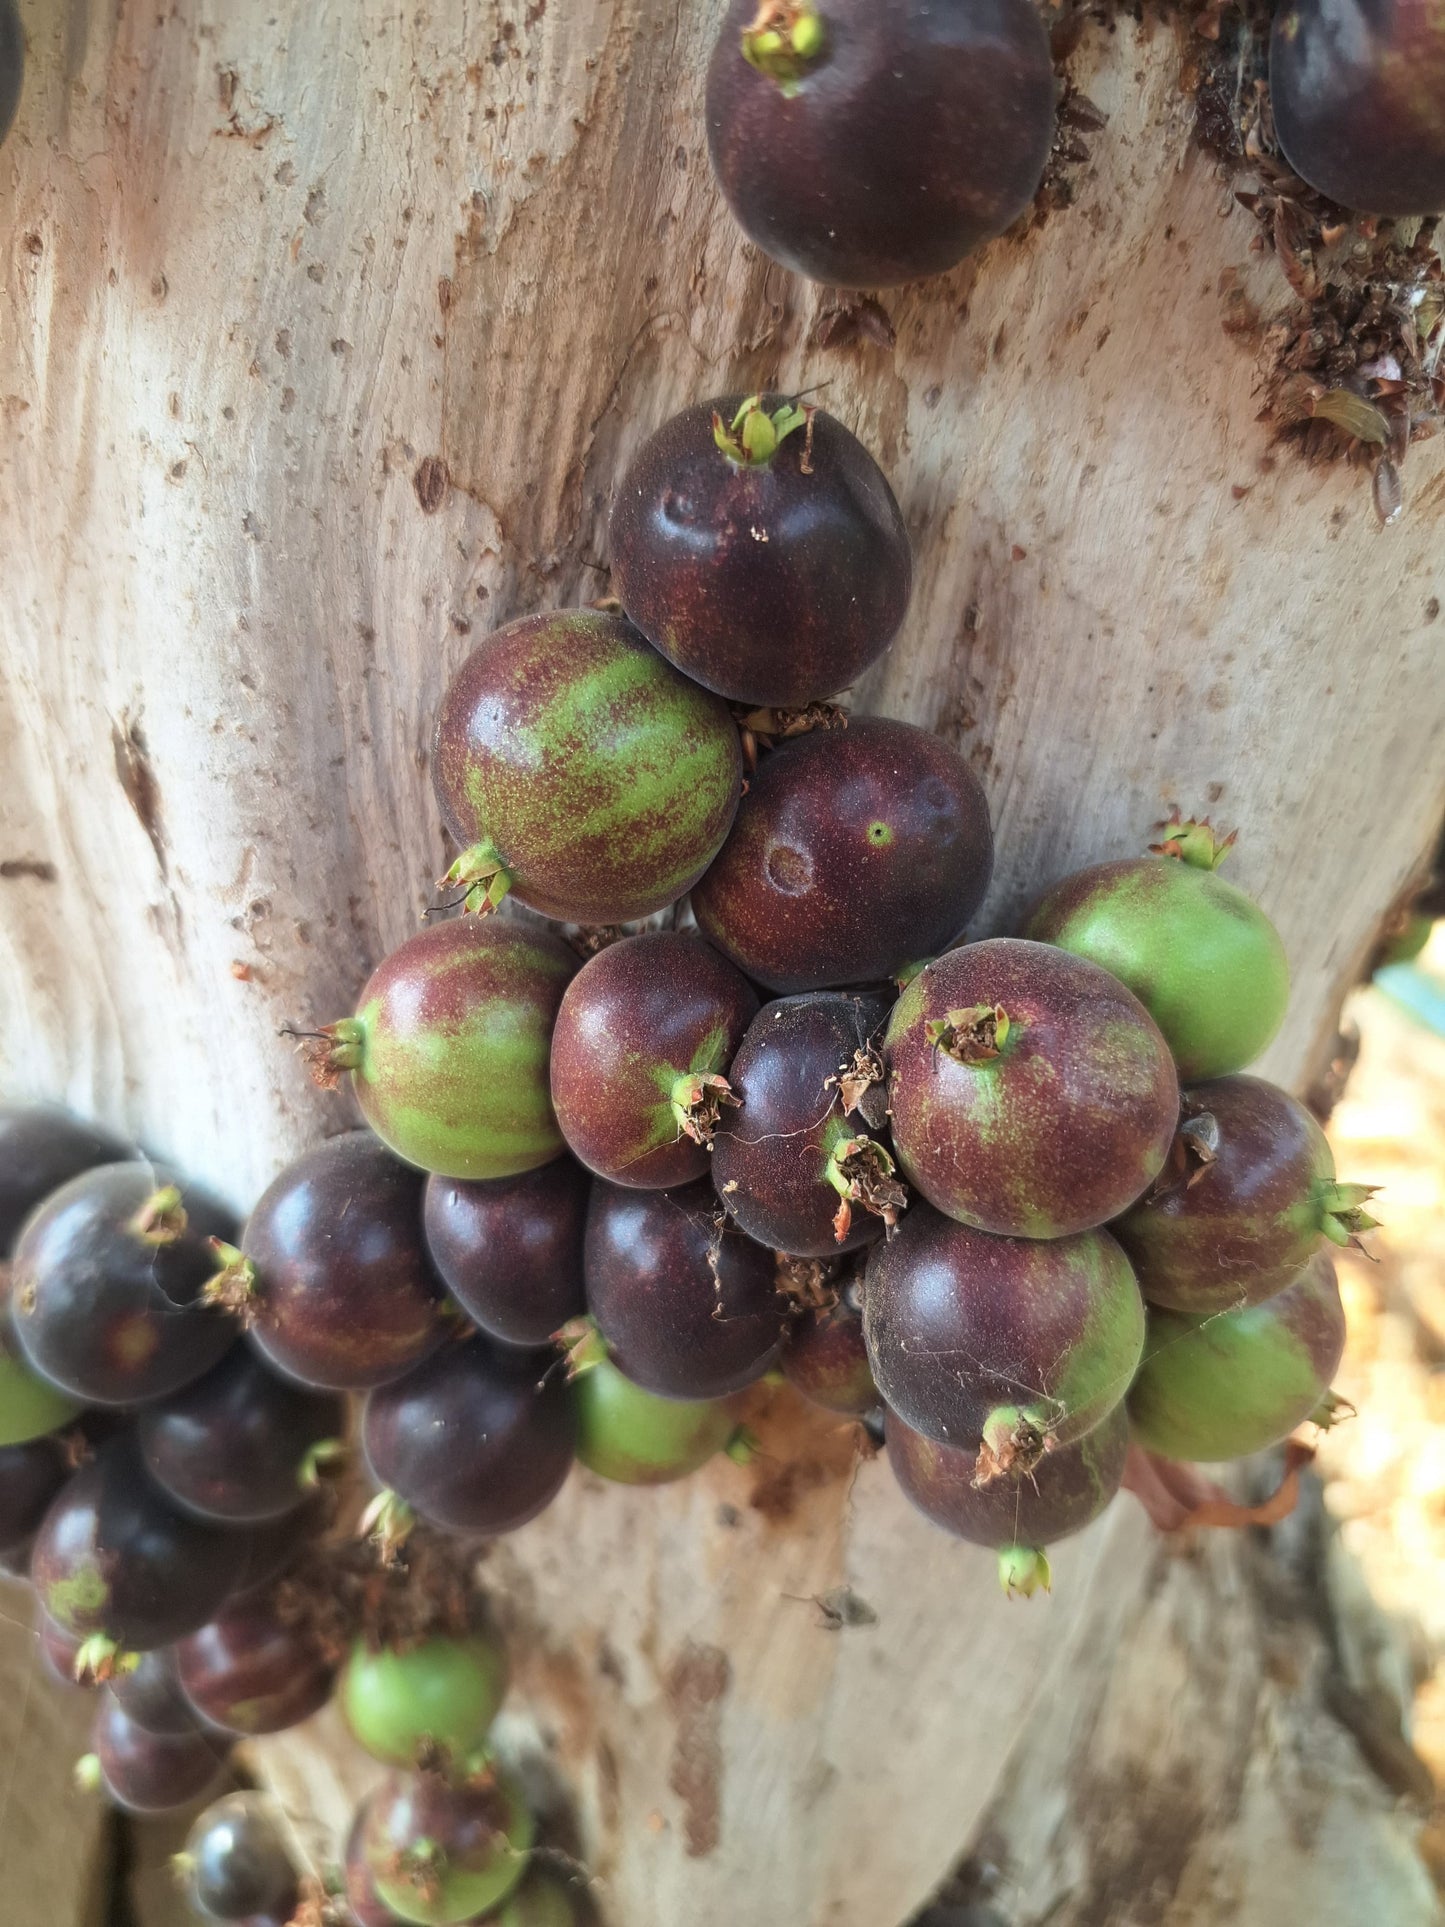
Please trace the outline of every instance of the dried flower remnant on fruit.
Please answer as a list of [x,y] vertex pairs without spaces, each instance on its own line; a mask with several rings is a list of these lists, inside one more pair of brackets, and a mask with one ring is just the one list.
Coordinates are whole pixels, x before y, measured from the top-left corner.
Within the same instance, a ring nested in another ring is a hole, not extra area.
[[943,1018],[928,1022],[925,1027],[926,1042],[937,1052],[941,1052],[960,1064],[980,1064],[995,1060],[1001,1055],[1011,1028],[1008,1014],[1001,1005],[979,1005],[947,1012]]
[[835,1241],[843,1245],[851,1232],[854,1204],[861,1204],[865,1210],[881,1218],[890,1237],[896,1229],[900,1213],[907,1208],[909,1193],[897,1177],[897,1168],[891,1155],[879,1141],[865,1134],[841,1140],[831,1153],[826,1174],[829,1184],[840,1193],[841,1202],[833,1220]]
[[681,1134],[705,1149],[710,1149],[724,1108],[740,1109],[743,1101],[733,1090],[726,1077],[719,1074],[689,1073],[677,1080],[673,1091],[672,1106]]
[[844,1115],[858,1114],[872,1130],[883,1129],[887,1116],[886,1079],[883,1063],[877,1051],[870,1046],[857,1049],[850,1064],[841,1067],[836,1079],[830,1079],[825,1087],[836,1083]]
[[811,474],[814,407],[793,401],[786,402],[769,413],[759,393],[746,398],[729,422],[714,410],[712,417],[714,441],[720,452],[737,467],[766,467],[783,441],[800,429],[805,430],[804,451],[800,466],[804,474]]
[[822,19],[807,0],[761,0],[757,16],[742,33],[741,46],[745,60],[778,83],[785,98],[794,95],[800,82],[825,54],[828,36]]
[[986,1425],[977,1455],[972,1484],[976,1490],[981,1490],[998,1478],[1028,1476],[1056,1441],[1039,1415],[1007,1406],[994,1413]]
[[183,1234],[189,1221],[179,1188],[169,1184],[157,1190],[145,1201],[130,1221],[128,1228],[142,1243],[164,1248],[177,1242]]
[[1176,807],[1167,820],[1155,826],[1161,836],[1161,841],[1148,845],[1150,853],[1180,860],[1192,867],[1213,871],[1222,865],[1239,838],[1237,829],[1222,836],[1214,830],[1209,818],[1185,819]]

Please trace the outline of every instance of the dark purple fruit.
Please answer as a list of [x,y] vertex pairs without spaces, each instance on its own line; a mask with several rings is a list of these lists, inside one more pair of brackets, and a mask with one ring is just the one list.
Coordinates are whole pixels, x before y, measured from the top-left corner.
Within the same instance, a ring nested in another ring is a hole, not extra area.
[[568,987],[559,1010],[552,1046],[551,1087],[559,1124],[574,1154],[592,1171],[614,1183],[642,1189],[675,1187],[702,1176],[709,1168],[709,1146],[722,1109],[735,1101],[725,1073],[758,1006],[757,994],[733,966],[695,934],[662,930],[615,942],[592,958]]
[[774,1255],[726,1224],[710,1184],[705,1180],[672,1192],[639,1192],[596,1182],[589,1210],[585,1262],[589,1309],[618,1365],[633,1382],[662,1397],[695,1400],[723,1398],[762,1377],[773,1361],[783,1333],[785,1305],[777,1290]]
[[967,763],[937,737],[905,723],[858,716],[842,731],[816,730],[783,744],[762,760],[722,853],[692,894],[699,927],[740,969],[775,991],[790,992],[883,981],[945,949],[979,908],[991,878],[993,845],[986,797]]
[[853,288],[890,285],[945,271],[981,243],[1003,233],[1026,208],[1038,189],[1053,138],[1055,78],[1041,15],[1025,0],[731,0],[709,67],[706,110],[710,154],[725,197],[748,237],[781,264],[812,279]]
[[347,1405],[339,1395],[306,1389],[277,1378],[245,1344],[237,1346],[204,1378],[141,1414],[137,1429],[142,1453],[153,1478],[178,1505],[203,1517],[229,1522],[250,1523],[277,1518],[304,1502],[316,1447],[336,1444],[347,1425]]
[[750,1238],[790,1255],[822,1257],[869,1242],[895,1223],[907,1200],[888,1151],[879,1134],[885,1114],[879,1048],[888,1010],[883,998],[849,993],[816,993],[770,1002],[755,1017],[732,1063],[731,1082],[742,1109],[721,1120],[713,1143],[713,1183],[726,1209]]
[[59,1492],[41,1526],[32,1561],[33,1582],[43,1610],[66,1632],[87,1642],[98,1639],[140,1652],[164,1645],[201,1626],[219,1606],[244,1569],[247,1549],[245,1535],[206,1525],[174,1508],[148,1477],[134,1438],[123,1434],[100,1450]]
[[171,1811],[199,1801],[218,1783],[226,1765],[228,1745],[224,1739],[195,1727],[183,1734],[160,1735],[147,1732],[126,1716],[107,1689],[101,1695],[91,1736],[94,1767],[83,1761],[80,1771],[82,1784],[93,1783],[105,1791],[114,1804],[133,1814],[146,1815]]
[[175,1646],[168,1646],[140,1655],[134,1668],[118,1667],[109,1682],[109,1693],[132,1724],[154,1735],[179,1735],[194,1731],[198,1724],[197,1716],[180,1685]]
[[182,1862],[188,1895],[196,1909],[208,1919],[240,1923],[266,1914],[289,1920],[297,1898],[298,1880],[268,1801],[256,1792],[239,1792],[215,1802],[196,1819],[187,1838]]
[[546,1354],[509,1350],[479,1336],[449,1347],[403,1379],[373,1392],[365,1402],[361,1430],[367,1459],[376,1480],[428,1523],[463,1535],[492,1536],[518,1528],[541,1512],[559,1492],[573,1460],[575,1425],[565,1377]]
[[778,1362],[792,1386],[814,1403],[836,1413],[860,1417],[874,1410],[880,1399],[868,1359],[863,1326],[861,1275],[857,1273],[838,1282],[832,1304],[799,1312],[790,1325]]
[[1116,1241],[1103,1229],[1045,1241],[996,1237],[950,1220],[920,1201],[911,1209],[896,1238],[871,1253],[866,1275],[864,1323],[874,1378],[887,1405],[923,1434],[978,1454],[984,1467],[994,1473],[1023,1470],[1096,1428],[1122,1399],[1138,1365],[1144,1342],[1144,1306],[1129,1263]]
[[54,1192],[28,1220],[14,1253],[11,1314],[21,1346],[34,1370],[75,1398],[96,1405],[131,1405],[166,1396],[210,1369],[235,1340],[232,1322],[203,1302],[203,1289],[215,1267],[209,1241],[233,1239],[237,1224],[229,1211],[196,1187],[183,1187],[146,1163],[111,1164],[84,1172]]
[[254,1594],[223,1606],[214,1619],[176,1645],[176,1667],[182,1691],[196,1712],[211,1725],[236,1734],[252,1736],[285,1731],[309,1718],[329,1700],[334,1671],[305,1627],[285,1623],[272,1600]]
[[1156,1178],[1169,1153],[1178,1117],[1178,1084],[1165,1039],[1138,999],[1104,968],[1044,944],[997,938],[948,952],[915,976],[894,1007],[886,1038],[893,1142],[905,1176],[931,1203],[951,1217],[995,1234],[1053,1239],[1092,1228],[1122,1213]]
[[242,1251],[218,1281],[217,1291],[250,1319],[252,1342],[275,1369],[312,1388],[365,1389],[402,1374],[442,1343],[448,1328],[443,1294],[426,1255],[420,1226],[424,1177],[395,1160],[370,1132],[356,1131],[324,1142],[289,1165],[262,1195],[244,1229]]
[[[58,1107],[0,1105],[0,1261],[9,1257],[26,1217],[56,1190],[84,1171],[136,1157],[133,1148],[114,1135],[85,1123]],[[0,140],[6,119],[4,104],[8,5],[0,1]]]
[[832,415],[773,396],[732,396],[690,407],[671,419],[644,444],[618,487],[609,527],[615,589],[632,621],[666,658],[703,687],[748,706],[803,707],[854,682],[889,647],[909,604],[912,550],[889,482],[867,449]]
[[1445,18],[1434,0],[1288,0],[1274,15],[1270,62],[1270,96],[1276,135],[1288,165],[1317,191],[1344,206],[1367,214],[1400,217],[1433,215],[1445,209]]
[[37,1532],[51,1504],[72,1473],[73,1465],[65,1446],[55,1437],[46,1437],[0,1448],[0,1549],[11,1551],[30,1541]]
[[404,1927],[399,1918],[378,1896],[375,1881],[366,1861],[364,1843],[370,1801],[365,1801],[356,1810],[348,1836],[343,1863],[343,1895],[356,1927]]
[[292,1568],[307,1551],[319,1541],[333,1521],[335,1509],[334,1492],[324,1482],[309,1494],[300,1507],[268,1522],[236,1529],[246,1546],[242,1570],[229,1595],[233,1600],[260,1592]]
[[1322,1236],[1340,1245],[1376,1222],[1361,1209],[1369,1188],[1336,1184],[1334,1159],[1324,1133],[1309,1112],[1285,1091],[1256,1077],[1232,1076],[1193,1086],[1182,1092],[1180,1130],[1169,1163],[1149,1193],[1112,1227],[1133,1263],[1145,1296],[1154,1304],[1200,1315],[1262,1302],[1291,1283],[1319,1247]]
[[582,1275],[582,1247],[589,1179],[572,1158],[562,1157],[518,1177],[473,1182],[432,1176],[425,1187],[424,1224],[427,1249],[440,1277],[470,1319],[490,1336],[513,1346],[541,1346],[586,1306]]
[[1050,1586],[1050,1568],[1042,1548],[1087,1526],[1104,1511],[1121,1484],[1129,1440],[1129,1422],[1121,1403],[1102,1424],[1075,1443],[1049,1452],[1026,1474],[977,1482],[980,1467],[973,1451],[928,1439],[890,1412],[885,1423],[889,1465],[906,1496],[935,1523],[972,1543],[999,1548],[999,1576],[1006,1592],[1028,1596]]
[[519,1882],[526,1868],[534,1824],[518,1786],[494,1769],[465,1784],[455,1785],[435,1774],[391,1774],[367,1803],[359,1843],[360,1857],[370,1875],[378,1898],[404,1920],[435,1927],[467,1922],[497,1905]]
[[446,881],[467,891],[470,908],[494,907],[508,891],[547,917],[586,924],[622,923],[650,915],[682,897],[716,854],[734,817],[741,788],[742,758],[736,729],[723,703],[680,675],[620,615],[573,610],[520,618],[487,638],[469,657],[444,696],[437,728],[434,773],[443,819],[462,852]]

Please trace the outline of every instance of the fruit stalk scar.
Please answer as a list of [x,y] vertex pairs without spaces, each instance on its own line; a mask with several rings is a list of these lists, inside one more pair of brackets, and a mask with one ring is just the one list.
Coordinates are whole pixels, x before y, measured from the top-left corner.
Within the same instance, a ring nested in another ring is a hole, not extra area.
[[828,36],[821,16],[807,0],[762,0],[756,17],[742,32],[741,53],[749,63],[778,84],[785,98],[793,97],[801,81],[825,52]]
[[908,1191],[897,1178],[895,1161],[883,1145],[866,1134],[840,1139],[828,1157],[825,1178],[842,1200],[833,1221],[835,1240],[845,1242],[852,1227],[852,1206],[857,1202],[882,1219],[889,1235],[896,1229],[899,1215],[908,1205]]
[[513,880],[491,838],[476,842],[460,853],[438,884],[438,888],[464,888],[463,908],[466,913],[485,915],[496,909],[511,889]]
[[1004,1006],[982,1004],[964,1009],[951,1010],[942,1018],[928,1022],[925,1027],[926,1042],[934,1049],[963,1064],[978,1064],[998,1059],[1013,1028]]
[[671,1092],[671,1108],[681,1134],[704,1148],[710,1147],[724,1107],[741,1108],[743,1102],[734,1092],[726,1077],[715,1073],[686,1072],[674,1081]]

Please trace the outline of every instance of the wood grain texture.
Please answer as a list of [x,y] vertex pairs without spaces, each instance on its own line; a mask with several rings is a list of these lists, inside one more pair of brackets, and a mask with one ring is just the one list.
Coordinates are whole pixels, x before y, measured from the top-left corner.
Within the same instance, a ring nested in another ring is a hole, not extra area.
[[[1411,454],[1406,517],[1381,533],[1359,476],[1276,461],[1256,420],[1254,341],[1222,332],[1221,277],[1245,264],[1252,229],[1188,139],[1172,36],[1123,28],[1082,55],[1079,82],[1111,115],[1074,208],[932,283],[886,297],[894,346],[830,325],[839,298],[793,281],[740,240],[710,187],[699,107],[708,0],[465,0],[401,10],[382,0],[171,0],[163,7],[22,0],[33,60],[20,122],[1,156],[0,512],[8,539],[0,638],[0,1067],[7,1093],[61,1095],[179,1157],[244,1205],[294,1150],[347,1118],[343,1099],[315,1093],[276,1028],[338,1015],[382,952],[415,929],[443,853],[426,763],[441,688],[477,635],[514,613],[604,593],[607,497],[631,449],[681,403],[731,388],[817,385],[890,471],[918,551],[918,591],[903,636],[857,700],[935,727],[967,750],[991,795],[1001,864],[979,931],[1007,927],[1034,889],[1079,863],[1132,850],[1171,800],[1242,825],[1233,874],[1278,920],[1297,976],[1294,1010],[1264,1069],[1291,1082],[1305,1075],[1381,914],[1428,843],[1445,799],[1445,692],[1438,671],[1445,471],[1429,446]],[[989,1806],[1036,1710],[1110,1681],[1152,1584],[1140,1528],[1122,1511],[1060,1556],[1056,1599],[1025,1614],[996,1598],[989,1562],[930,1533],[845,1439],[813,1427],[780,1499],[724,1466],[683,1490],[631,1498],[578,1481],[548,1517],[494,1556],[517,1601],[523,1725],[575,1782],[608,1920],[889,1927],[923,1898]],[[351,1767],[284,1741],[271,1754],[298,1801],[336,1819]],[[831,1634],[805,1598],[846,1583],[880,1622]],[[1267,310],[1284,286],[1257,258],[1246,280]],[[1057,1657],[1095,1624],[1082,1682]],[[1393,1839],[1388,1815],[1359,1836],[1366,1857]],[[1164,1731],[1149,1770],[1192,1736]]]

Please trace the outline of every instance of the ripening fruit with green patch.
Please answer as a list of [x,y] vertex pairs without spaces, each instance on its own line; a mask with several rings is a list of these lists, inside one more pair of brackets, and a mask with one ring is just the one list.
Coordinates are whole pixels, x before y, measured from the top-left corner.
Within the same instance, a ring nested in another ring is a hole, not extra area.
[[487,638],[468,659],[446,692],[437,726],[434,771],[442,817],[462,851],[444,882],[465,891],[469,909],[492,909],[509,891],[544,916],[591,925],[631,922],[664,908],[686,893],[716,855],[731,825],[741,791],[742,757],[737,731],[724,704],[667,664],[624,617],[586,609],[520,618]]
[[1321,1407],[1344,1350],[1345,1320],[1332,1259],[1321,1249],[1289,1286],[1263,1303],[1201,1317],[1160,1309],[1150,1310],[1144,1360],[1127,1402],[1134,1437],[1148,1450],[1170,1459],[1212,1462],[1245,1456],[1280,1441]]
[[889,1464],[904,1494],[935,1524],[973,1543],[998,1549],[1000,1580],[1007,1594],[1028,1596],[1051,1587],[1051,1572],[1044,1548],[1084,1528],[1103,1513],[1120,1486],[1129,1442],[1129,1425],[1121,1403],[1103,1423],[1074,1443],[1048,1452],[1028,1473],[980,1479],[977,1456],[968,1449],[931,1440],[889,1412],[884,1423]]
[[606,1479],[631,1486],[670,1483],[689,1475],[732,1444],[738,1434],[738,1398],[702,1400],[663,1398],[633,1383],[608,1357],[607,1349],[596,1329],[583,1321],[568,1357],[577,1422],[577,1457],[584,1466]]
[[454,1927],[496,1906],[520,1881],[527,1866],[535,1827],[520,1789],[510,1777],[492,1768],[457,1785],[436,1774],[392,1774],[369,1800],[359,1843],[360,1853],[379,1899],[403,1921],[422,1927]]
[[513,919],[459,919],[429,927],[388,955],[367,981],[354,1016],[326,1027],[314,1056],[323,1079],[349,1072],[357,1102],[371,1128],[400,1158],[426,1171],[448,1177],[493,1180],[540,1167],[565,1149],[549,1096],[549,1054],[553,1027],[564,989],[579,965],[574,955],[556,934]]
[[1180,1126],[1168,1163],[1150,1192],[1112,1227],[1133,1262],[1145,1297],[1153,1304],[1192,1314],[1205,1314],[1262,1302],[1291,1283],[1325,1239],[1343,1246],[1377,1223],[1364,1207],[1373,1187],[1337,1183],[1333,1155],[1322,1130],[1306,1108],[1277,1086],[1252,1076],[1236,1075],[1195,1085],[1182,1092]]
[[1217,838],[1206,820],[1196,823],[1175,818],[1164,826],[1164,837],[1149,856],[1101,864],[1064,879],[1045,895],[1029,919],[1025,935],[1096,962],[1124,982],[1144,1004],[1165,1035],[1183,1080],[1191,1083],[1240,1070],[1259,1056],[1281,1028],[1288,1000],[1289,972],[1283,945],[1272,923],[1250,898],[1216,874],[1236,838]]
[[914,977],[893,1008],[884,1041],[894,1146],[904,1175],[940,1212],[984,1231],[1026,1238],[1057,1238],[1093,1228],[1122,1213],[1156,1178],[1170,1150],[1178,1114],[1178,1084],[1166,1044],[1150,1015],[1124,985],[1097,965],[1041,943],[1005,938],[973,944],[943,954]]
[[410,1768],[429,1763],[451,1772],[481,1761],[489,1731],[505,1694],[507,1674],[505,1655],[498,1641],[480,1632],[460,1638],[434,1634],[414,1644],[373,1650],[358,1640],[339,1685],[338,1700],[353,1736],[370,1755],[391,1765]]

